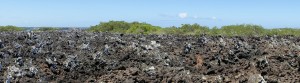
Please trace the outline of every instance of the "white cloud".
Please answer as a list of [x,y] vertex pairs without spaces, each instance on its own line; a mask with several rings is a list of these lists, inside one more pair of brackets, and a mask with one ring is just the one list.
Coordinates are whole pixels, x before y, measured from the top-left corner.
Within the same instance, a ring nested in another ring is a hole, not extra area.
[[188,17],[188,13],[180,13],[177,15],[181,18],[187,18]]
[[205,17],[197,15],[189,15],[189,14],[185,12],[180,12],[182,13],[178,13],[177,16],[173,14],[174,15],[170,14],[160,14],[158,15],[162,17],[173,18],[177,18],[186,19],[190,19],[193,20],[191,19],[200,20],[216,20],[220,19],[214,16],[206,17]]

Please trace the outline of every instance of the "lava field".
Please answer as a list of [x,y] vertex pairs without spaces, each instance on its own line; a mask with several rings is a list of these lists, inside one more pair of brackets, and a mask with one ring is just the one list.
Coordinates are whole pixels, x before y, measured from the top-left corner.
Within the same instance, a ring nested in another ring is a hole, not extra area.
[[9,83],[74,83],[173,83],[201,83],[205,82],[210,83],[265,83],[300,82],[300,37],[292,36],[265,36],[261,37],[237,36],[233,37],[215,36],[208,36],[204,35],[200,36],[161,35],[147,35],[125,34],[101,33],[96,33],[81,31],[56,31],[52,32],[0,32],[0,83],[6,82]]

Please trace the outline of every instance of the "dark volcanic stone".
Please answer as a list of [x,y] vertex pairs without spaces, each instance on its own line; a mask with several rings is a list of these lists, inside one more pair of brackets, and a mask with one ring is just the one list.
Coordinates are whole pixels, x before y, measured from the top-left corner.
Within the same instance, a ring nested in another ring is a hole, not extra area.
[[209,36],[205,35],[199,36],[161,35],[144,35],[124,34],[102,33],[95,33],[80,31],[57,31],[55,32],[1,32],[0,39],[0,83],[7,81],[13,82],[27,82],[34,83],[38,82],[43,83],[51,82],[68,83],[82,83],[95,82],[132,83],[173,82],[199,83],[206,82],[210,83],[261,82],[276,82],[291,83],[300,81],[300,58],[300,46],[299,37],[289,36],[276,36],[257,37],[237,36],[233,37],[215,36]]

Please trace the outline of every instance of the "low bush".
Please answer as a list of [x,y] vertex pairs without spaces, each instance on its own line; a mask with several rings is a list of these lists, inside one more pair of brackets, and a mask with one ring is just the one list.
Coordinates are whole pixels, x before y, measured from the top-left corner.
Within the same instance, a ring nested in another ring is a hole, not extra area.
[[22,31],[26,29],[23,28],[9,25],[7,26],[0,26],[0,31]]
[[99,24],[95,26],[90,27],[87,31],[100,32],[109,32],[120,33],[141,34],[166,34],[187,35],[198,35],[205,34],[214,36],[218,35],[229,36],[255,36],[276,35],[291,35],[300,36],[300,29],[288,28],[267,29],[265,29],[261,26],[259,25],[249,24],[245,24],[233,25],[223,26],[220,28],[216,27],[210,28],[206,26],[202,26],[198,24],[183,24],[179,27],[174,26],[170,27],[162,28],[158,26],[154,26],[150,24],[144,23],[134,22],[130,23],[123,21],[110,21],[108,22],[102,22]]

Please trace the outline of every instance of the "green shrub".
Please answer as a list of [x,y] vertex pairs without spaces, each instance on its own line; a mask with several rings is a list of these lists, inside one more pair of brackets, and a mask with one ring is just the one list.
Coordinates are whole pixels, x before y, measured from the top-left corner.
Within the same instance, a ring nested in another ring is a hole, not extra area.
[[179,31],[181,31],[177,28],[179,27],[173,26],[171,27],[162,28],[161,31],[162,34],[180,34]]
[[108,22],[101,22],[99,25],[93,26],[89,29],[89,31],[98,32],[114,32],[125,33],[127,29],[128,30],[130,27],[130,23],[128,23],[124,21],[110,21]]
[[22,31],[26,29],[14,26],[9,25],[7,26],[0,26],[0,31]]
[[126,33],[142,34],[151,34],[156,32],[161,28],[157,26],[153,26],[151,25],[146,23],[142,23],[134,22],[135,23],[131,23],[130,27],[127,31],[126,29]]
[[123,21],[110,21],[108,22],[101,22],[99,25],[93,26],[92,27],[88,29],[88,31],[97,32],[109,32],[122,33],[126,33],[143,34],[147,34],[158,33],[158,30],[159,32],[161,28],[157,26],[152,26],[151,24],[135,22],[130,23]]
[[207,34],[208,30],[209,32],[209,27],[203,26],[198,25],[200,24],[191,24],[193,25],[187,24],[183,24],[180,28],[179,26],[180,32],[181,33],[188,35],[196,35],[203,34]]
[[170,27],[163,28],[156,26],[151,25],[151,24],[135,22],[130,23],[123,21],[111,21],[107,22],[102,22],[99,24],[95,26],[91,26],[88,30],[88,31],[99,32],[110,32],[123,33],[142,34],[167,34],[186,35],[195,35],[206,34],[214,36],[218,35],[229,36],[255,36],[274,35],[291,35],[300,36],[300,29],[287,28],[275,29],[265,29],[261,26],[260,25],[246,24],[233,25],[223,26],[220,28],[216,27],[210,28],[206,26],[202,26],[198,24],[183,24],[179,27],[174,26]]
[[[198,24],[183,24],[179,27],[174,26],[170,27],[162,28],[158,26],[154,26],[150,24],[146,23],[134,22],[129,23],[124,21],[111,21],[107,22],[102,22],[98,25],[92,26],[88,29],[87,28],[88,31],[97,32],[105,32],[120,33],[141,34],[165,34],[186,35],[197,35],[206,34],[214,36],[220,35],[225,36],[254,36],[275,35],[289,35],[300,36],[300,29],[292,28],[281,28],[269,29],[265,29],[261,26],[260,25],[246,24],[233,25],[223,26],[220,28],[216,27],[210,28],[206,26],[202,26]],[[0,31],[23,31],[26,29],[14,26],[0,26]],[[50,27],[39,27],[39,28],[32,31],[54,31],[61,30],[60,28]]]
[[219,27],[214,26],[216,27],[214,27],[208,31],[208,35],[213,35],[211,36],[220,35],[222,34],[220,29],[217,28]]
[[263,27],[259,25],[246,24],[242,24],[240,25],[234,25],[224,26],[220,29],[223,33],[224,31],[223,35],[232,36],[244,36],[251,35],[255,35],[259,36],[264,35],[265,31]]
[[279,28],[275,29],[269,29],[266,31],[266,35],[289,35],[300,36],[300,29],[286,28]]

